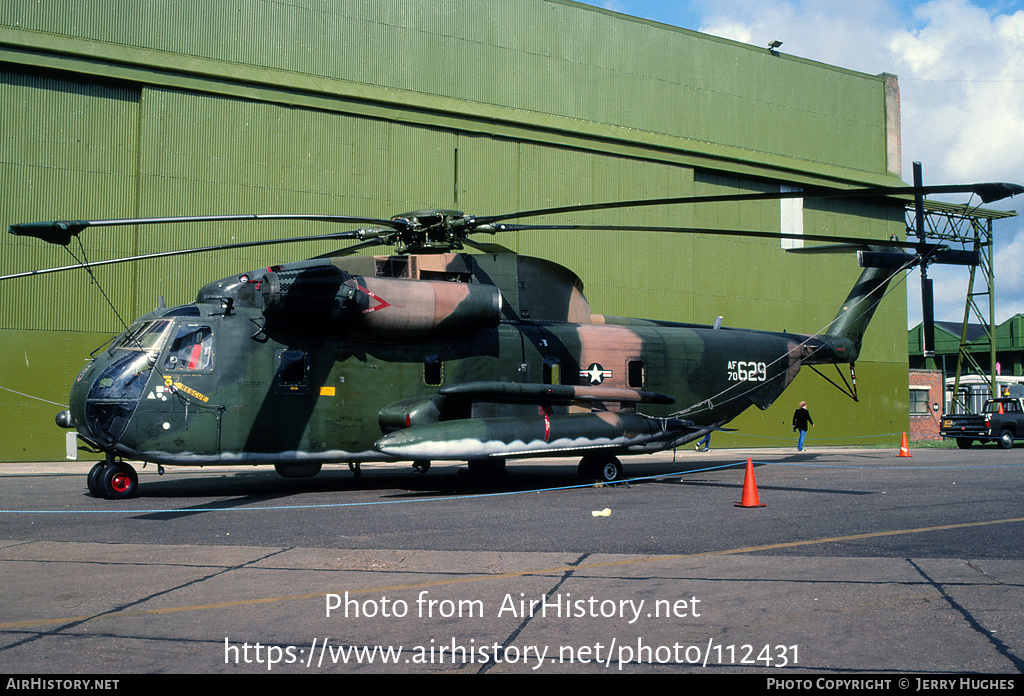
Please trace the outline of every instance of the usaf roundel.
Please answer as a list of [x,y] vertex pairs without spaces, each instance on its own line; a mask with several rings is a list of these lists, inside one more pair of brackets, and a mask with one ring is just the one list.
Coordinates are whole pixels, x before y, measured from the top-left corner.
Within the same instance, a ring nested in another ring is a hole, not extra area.
[[613,374],[611,370],[606,370],[598,363],[593,363],[585,370],[580,370],[580,377],[588,380],[591,385],[601,384],[606,379],[611,378]]

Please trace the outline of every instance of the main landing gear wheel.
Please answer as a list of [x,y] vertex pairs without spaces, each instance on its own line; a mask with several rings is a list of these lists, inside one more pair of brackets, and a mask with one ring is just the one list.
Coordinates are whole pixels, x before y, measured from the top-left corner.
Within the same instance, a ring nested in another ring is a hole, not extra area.
[[136,494],[138,485],[138,474],[132,466],[123,462],[114,463],[98,462],[90,471],[87,477],[87,485],[90,492],[94,497],[110,499],[123,499],[132,497]]
[[321,471],[322,466],[321,462],[293,461],[287,462],[275,462],[274,466],[277,473],[284,478],[309,478],[315,476]]
[[493,458],[491,459],[485,459],[471,460],[467,461],[467,470],[460,469],[458,474],[468,476],[471,480],[478,481],[495,481],[503,478],[508,475],[505,459],[501,458]]
[[423,474],[427,473],[430,470],[431,462],[427,460],[418,460],[413,462],[413,467],[416,472]]
[[613,483],[623,480],[623,469],[621,463],[616,457],[609,455],[588,455],[583,457],[578,467],[578,475],[582,478],[589,481],[597,481],[603,483]]

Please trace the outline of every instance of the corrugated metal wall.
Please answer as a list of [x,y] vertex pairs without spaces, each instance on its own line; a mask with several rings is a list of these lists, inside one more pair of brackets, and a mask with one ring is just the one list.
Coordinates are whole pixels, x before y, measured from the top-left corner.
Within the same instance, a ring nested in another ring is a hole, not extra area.
[[[0,77],[0,183],[4,221],[32,220],[47,208],[52,219],[131,216],[135,207],[138,90],[86,84],[72,80],[4,72]],[[83,330],[80,321],[82,313],[95,313],[103,301],[92,292],[75,304],[66,301],[85,286],[81,279],[66,275],[18,281],[17,287],[4,287],[0,304],[0,327],[64,331]],[[5,233],[0,241],[0,267],[13,271],[75,263],[67,250],[18,239]],[[131,252],[130,234],[96,240],[88,253],[123,255]],[[119,296],[127,294],[127,280],[119,275],[112,290]],[[38,302],[33,312],[26,312],[25,297]],[[113,320],[103,322],[102,330],[115,330]]]
[[[733,43],[556,0],[450,0],[442,3],[401,0],[342,2],[332,0],[200,0],[138,4],[132,0],[109,0],[100,5],[90,0],[4,0],[0,23],[39,45],[53,45],[45,37],[53,36],[109,59],[132,59],[132,50],[182,70],[231,72],[241,75],[254,67],[268,79],[322,78],[390,90],[389,100],[438,105],[437,98],[561,117],[690,139],[699,142],[878,173],[886,172],[884,112],[873,89],[863,89],[866,78],[881,85],[881,79],[737,46]],[[810,133],[841,137],[808,137]]]
[[[213,0],[157,3],[0,0],[0,222],[176,215],[315,212],[383,217],[420,208],[453,207],[479,214],[581,202],[776,189],[778,181],[889,182],[883,80],[556,0],[459,1]],[[831,319],[857,274],[852,258],[781,257],[778,242],[695,237],[653,232],[630,235],[520,233],[496,242],[568,265],[582,276],[596,312],[706,322],[724,314],[726,325],[813,332]],[[0,290],[0,347],[15,358],[0,363],[0,404],[22,415],[0,419],[1,441],[17,444],[0,458],[60,458],[63,448],[51,417],[87,353],[120,325],[105,296],[127,322],[153,308],[161,295],[169,305],[187,302],[210,279],[328,251],[328,244],[155,260],[95,269],[96,284],[82,271],[5,281]],[[82,235],[89,260],[313,232],[317,227],[266,223],[117,228]],[[888,433],[906,402],[906,380],[893,392],[888,376],[906,366],[905,305],[900,294],[882,310],[871,329],[865,360],[888,381],[873,388],[873,412],[859,415],[860,430]],[[590,220],[637,224],[779,229],[779,203],[626,211]],[[806,204],[805,229],[884,236],[902,230],[902,218],[862,204]],[[0,235],[0,260],[6,273],[73,263],[67,250]],[[752,428],[775,429],[772,412],[752,417]],[[802,395],[832,395],[813,383]]]

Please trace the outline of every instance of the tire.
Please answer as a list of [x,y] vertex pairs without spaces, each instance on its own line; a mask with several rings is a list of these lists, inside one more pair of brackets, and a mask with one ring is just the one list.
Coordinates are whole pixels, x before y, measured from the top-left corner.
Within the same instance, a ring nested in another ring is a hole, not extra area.
[[613,483],[623,479],[623,467],[616,457],[608,455],[590,455],[584,457],[578,466],[578,475],[585,480],[592,481],[596,480],[601,483]]
[[1014,435],[1012,431],[1008,429],[1003,429],[1000,433],[998,441],[1001,448],[1009,450],[1013,448],[1014,444]]
[[967,449],[971,448],[973,444],[973,440],[971,438],[959,437],[955,439],[958,448],[963,449]]
[[104,498],[105,496],[102,486],[101,480],[103,471],[107,465],[107,461],[100,461],[95,464],[89,472],[87,476],[87,488],[92,496],[98,498]]
[[105,466],[99,479],[103,497],[110,499],[124,499],[134,497],[137,491],[138,481],[137,472],[130,465],[123,463],[118,463]]
[[471,476],[483,479],[494,479],[508,475],[505,459],[499,458],[489,459],[467,460],[467,466],[468,472]]
[[275,470],[282,478],[307,478],[315,476],[321,471],[322,465],[320,462],[302,462],[279,462],[275,463]]
[[623,469],[621,464],[617,458],[611,457],[601,465],[598,478],[602,483],[611,483],[621,481],[623,477]]

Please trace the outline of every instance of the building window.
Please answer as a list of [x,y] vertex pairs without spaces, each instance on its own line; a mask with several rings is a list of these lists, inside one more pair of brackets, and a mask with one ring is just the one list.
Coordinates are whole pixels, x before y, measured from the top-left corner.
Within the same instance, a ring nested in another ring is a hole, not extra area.
[[930,411],[929,399],[930,391],[925,389],[910,389],[909,411],[911,415],[928,415]]

